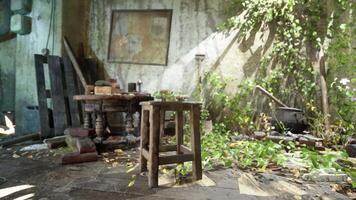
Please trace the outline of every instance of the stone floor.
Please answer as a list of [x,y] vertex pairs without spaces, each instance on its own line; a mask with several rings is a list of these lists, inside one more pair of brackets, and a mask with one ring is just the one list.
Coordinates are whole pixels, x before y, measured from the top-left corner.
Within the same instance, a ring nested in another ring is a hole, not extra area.
[[[350,199],[346,196],[332,191],[330,183],[318,184],[304,182],[287,177],[280,176],[275,173],[264,173],[256,174],[230,169],[223,169],[205,172],[203,180],[196,182],[177,185],[175,176],[171,172],[175,170],[162,169],[160,177],[160,188],[151,190],[147,186],[147,179],[144,174],[140,174],[137,169],[130,166],[137,166],[137,149],[126,151],[119,151],[109,154],[105,154],[96,162],[64,166],[60,164],[61,151],[51,151],[46,150],[31,152],[21,152],[16,148],[0,149],[0,199],[61,199],[65,200],[72,199],[91,199],[96,200],[103,199],[107,200],[112,199],[212,199],[222,200],[227,199],[296,199]],[[132,188],[127,186],[134,181]]]

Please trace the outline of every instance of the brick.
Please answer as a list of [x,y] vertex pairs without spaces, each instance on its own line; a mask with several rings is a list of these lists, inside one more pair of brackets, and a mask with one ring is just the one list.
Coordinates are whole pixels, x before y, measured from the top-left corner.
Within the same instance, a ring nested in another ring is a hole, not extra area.
[[95,135],[95,131],[94,129],[82,128],[67,128],[64,132],[65,135],[69,135],[73,137],[90,137]]
[[86,162],[90,162],[97,161],[98,157],[98,156],[97,152],[94,152],[81,154],[78,152],[74,153],[72,153],[64,155],[62,158],[62,163],[63,165],[68,164],[81,163]]
[[77,140],[76,141],[76,145],[77,149],[80,154],[87,153],[96,152],[96,147],[93,141],[89,138],[81,138]]

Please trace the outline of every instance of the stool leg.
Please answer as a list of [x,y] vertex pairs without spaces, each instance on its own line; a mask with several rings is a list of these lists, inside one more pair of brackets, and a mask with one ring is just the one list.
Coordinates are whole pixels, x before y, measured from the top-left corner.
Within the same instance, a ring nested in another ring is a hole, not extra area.
[[193,105],[190,111],[190,121],[192,129],[191,140],[192,150],[194,155],[194,159],[192,167],[193,171],[193,178],[194,180],[198,180],[202,179],[202,171],[201,154],[200,135],[200,106],[198,105]]
[[149,171],[149,177],[148,184],[150,188],[158,187],[158,176],[159,156],[159,148],[160,128],[160,111],[158,107],[152,106],[150,112],[150,125],[149,146],[149,161],[148,165]]
[[176,133],[177,147],[177,155],[181,154],[182,153],[180,148],[183,143],[183,113],[182,111],[178,111],[176,112],[175,121],[176,125],[175,129]]
[[141,137],[140,142],[140,147],[141,151],[140,156],[140,166],[141,172],[143,172],[147,171],[147,159],[142,155],[143,149],[147,149],[149,140],[149,111],[145,110],[142,110],[141,117],[141,126],[140,133]]
[[164,132],[165,118],[165,111],[161,110],[160,113],[160,138],[163,138],[164,136]]

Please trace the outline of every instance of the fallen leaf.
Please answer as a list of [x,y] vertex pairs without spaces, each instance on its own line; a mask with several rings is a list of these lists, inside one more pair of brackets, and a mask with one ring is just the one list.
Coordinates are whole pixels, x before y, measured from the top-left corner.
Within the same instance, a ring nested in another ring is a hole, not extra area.
[[135,182],[135,180],[130,180],[129,184],[128,182],[128,187],[130,187],[134,186]]

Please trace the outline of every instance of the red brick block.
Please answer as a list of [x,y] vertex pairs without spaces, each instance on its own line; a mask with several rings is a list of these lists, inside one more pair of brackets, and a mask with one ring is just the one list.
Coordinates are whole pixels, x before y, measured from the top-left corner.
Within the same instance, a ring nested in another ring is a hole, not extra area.
[[87,137],[93,136],[95,135],[95,131],[94,129],[80,128],[67,128],[64,132],[65,135],[69,135],[73,137],[80,137],[78,138]]
[[77,149],[80,154],[87,153],[96,152],[96,147],[94,143],[90,138],[86,137],[87,138],[78,138],[78,140],[76,140],[76,145]]
[[81,163],[86,162],[90,162],[97,161],[98,157],[98,156],[97,152],[94,152],[81,154],[78,152],[75,153],[67,154],[62,157],[62,163],[63,165],[68,164]]

